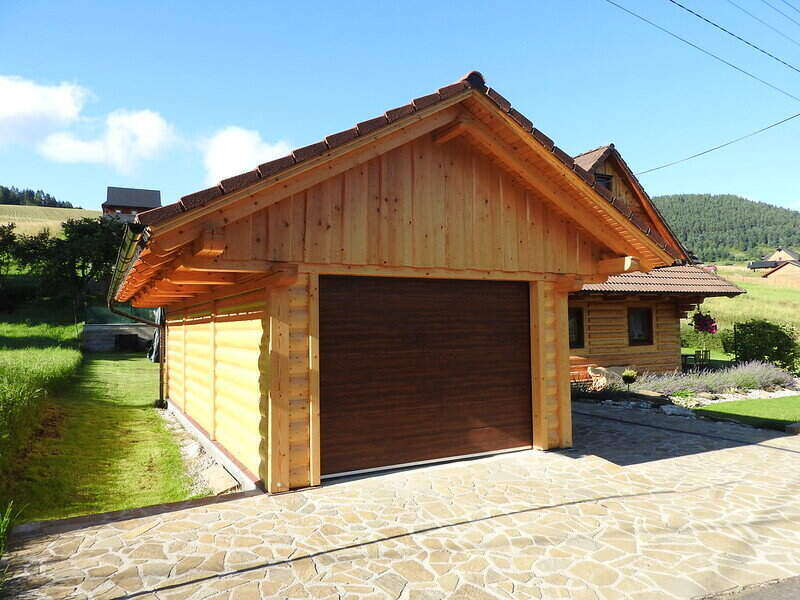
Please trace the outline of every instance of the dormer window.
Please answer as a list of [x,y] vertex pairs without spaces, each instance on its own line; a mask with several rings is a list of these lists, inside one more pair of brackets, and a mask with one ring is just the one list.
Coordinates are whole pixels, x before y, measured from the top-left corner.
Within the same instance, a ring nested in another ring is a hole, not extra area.
[[606,187],[610,192],[612,189],[612,184],[613,176],[611,175],[600,173],[595,173],[595,178],[598,183]]

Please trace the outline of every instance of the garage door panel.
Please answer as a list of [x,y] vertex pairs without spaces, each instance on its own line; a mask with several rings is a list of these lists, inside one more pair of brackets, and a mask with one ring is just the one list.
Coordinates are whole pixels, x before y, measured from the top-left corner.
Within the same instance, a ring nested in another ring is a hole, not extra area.
[[321,455],[323,475],[531,445],[530,362],[528,292],[527,283],[389,278],[320,277],[320,325]]

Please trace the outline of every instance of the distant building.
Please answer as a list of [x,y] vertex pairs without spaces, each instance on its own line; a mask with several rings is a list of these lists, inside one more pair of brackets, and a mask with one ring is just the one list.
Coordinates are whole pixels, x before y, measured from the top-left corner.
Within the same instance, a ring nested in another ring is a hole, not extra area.
[[103,214],[114,216],[126,222],[132,222],[137,214],[155,208],[161,207],[161,195],[159,190],[154,190],[114,187],[109,186],[107,189],[107,199],[101,206]]
[[800,261],[800,253],[790,249],[778,247],[775,251],[758,261],[751,261],[747,267],[753,270],[762,269],[773,269],[791,261]]
[[766,273],[762,277],[767,279],[768,282],[784,286],[800,286],[800,261],[792,260],[782,262],[777,266]]

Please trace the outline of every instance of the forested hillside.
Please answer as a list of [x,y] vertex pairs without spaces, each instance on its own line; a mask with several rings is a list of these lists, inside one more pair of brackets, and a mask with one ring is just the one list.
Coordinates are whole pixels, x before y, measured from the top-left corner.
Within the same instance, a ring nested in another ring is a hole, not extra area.
[[40,190],[36,191],[29,189],[21,189],[14,187],[0,186],[0,204],[11,205],[34,206],[61,208],[81,208],[73,206],[70,202],[56,200],[53,196]]
[[654,197],[653,200],[683,243],[701,259],[707,261],[743,260],[755,259],[779,246],[800,249],[800,212],[746,199],[737,195],[681,194]]

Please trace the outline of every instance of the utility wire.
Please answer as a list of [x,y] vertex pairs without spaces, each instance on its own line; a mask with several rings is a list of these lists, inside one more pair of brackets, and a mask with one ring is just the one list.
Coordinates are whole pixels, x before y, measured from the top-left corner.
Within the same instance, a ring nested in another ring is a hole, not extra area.
[[800,42],[787,35],[783,32],[762,19],[745,8],[741,6],[732,0],[726,0],[727,2],[751,17],[752,18],[771,30],[795,45],[800,46]]
[[[632,11],[612,0],[604,0],[608,3],[620,9],[634,17],[650,25],[726,65],[793,99],[800,101],[800,98],[772,84],[741,68],[711,52]],[[762,128],[687,157],[636,173],[637,176],[649,173],[685,162],[739,142],[800,117],[799,112]]]
[[689,13],[738,40],[757,51],[771,58],[800,74],[800,69],[769,52],[743,38],[695,11],[687,7],[676,0],[666,0],[669,2]]
[[612,0],[606,0],[604,1],[612,5],[674,38],[688,45],[739,72],[788,97],[800,102],[800,97],[797,96],[767,81],[713,53],[659,25],[652,21],[636,13]]
[[645,174],[679,164],[715,151],[752,137],[787,122],[800,117],[800,113],[797,113],[757,130],[744,135],[737,138],[684,158],[677,160],[652,168],[642,171],[636,173],[637,176]]
[[800,27],[800,22],[790,16],[772,4],[766,0],[760,0],[765,4],[791,21]]
[[780,0],[789,7],[796,11],[796,12],[800,13],[800,9],[799,9],[792,4],[790,3],[786,0]]

